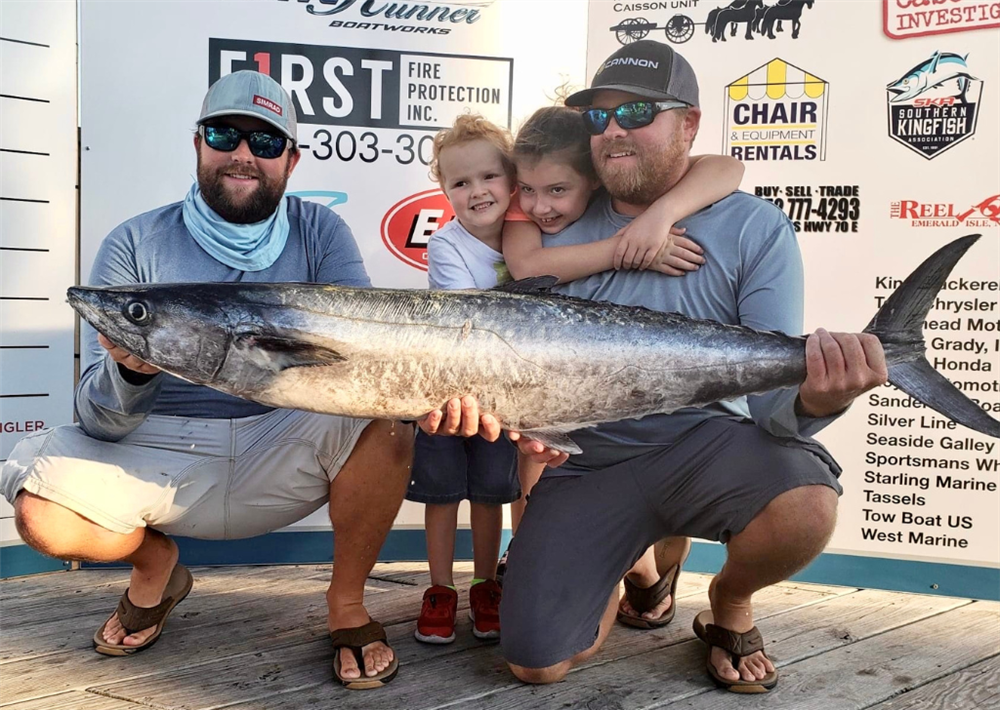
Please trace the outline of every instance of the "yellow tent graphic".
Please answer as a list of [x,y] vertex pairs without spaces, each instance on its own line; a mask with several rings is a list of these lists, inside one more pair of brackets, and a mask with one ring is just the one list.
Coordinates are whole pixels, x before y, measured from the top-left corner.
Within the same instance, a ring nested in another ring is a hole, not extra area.
[[729,98],[734,101],[742,101],[748,98],[757,101],[767,98],[775,100],[786,98],[796,99],[805,97],[817,100],[826,93],[829,86],[827,82],[780,58],[775,58],[727,86]]
[[727,122],[723,147],[725,153],[741,159],[803,159],[826,159],[826,129],[830,88],[828,82],[780,58],[775,58],[751,71],[725,87],[725,114]]

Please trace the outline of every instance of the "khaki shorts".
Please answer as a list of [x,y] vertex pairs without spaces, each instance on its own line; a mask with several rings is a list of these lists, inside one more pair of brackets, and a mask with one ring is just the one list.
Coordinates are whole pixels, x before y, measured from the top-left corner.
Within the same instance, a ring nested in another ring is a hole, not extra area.
[[204,419],[153,415],[119,442],[106,442],[88,437],[78,425],[67,425],[29,435],[16,444],[0,474],[0,490],[11,504],[22,489],[61,505],[107,529],[125,534],[145,525],[169,534],[206,539],[230,539],[259,535],[297,522],[328,501],[330,483],[341,469],[370,420],[278,409],[262,415],[237,419]]

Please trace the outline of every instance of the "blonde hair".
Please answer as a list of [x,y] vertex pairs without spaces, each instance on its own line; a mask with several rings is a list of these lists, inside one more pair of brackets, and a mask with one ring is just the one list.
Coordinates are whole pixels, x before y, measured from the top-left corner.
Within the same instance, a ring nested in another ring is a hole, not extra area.
[[443,187],[443,176],[440,170],[440,154],[446,148],[456,146],[479,140],[485,141],[497,149],[500,154],[503,167],[508,177],[514,179],[516,172],[511,156],[513,139],[507,130],[497,126],[478,114],[462,114],[457,117],[452,127],[438,132],[433,139],[432,159],[430,165],[430,177]]

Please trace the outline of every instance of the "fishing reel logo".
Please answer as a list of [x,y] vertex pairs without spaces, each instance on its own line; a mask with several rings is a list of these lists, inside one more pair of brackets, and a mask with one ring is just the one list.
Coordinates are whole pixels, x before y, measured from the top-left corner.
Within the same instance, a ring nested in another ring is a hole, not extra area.
[[927,159],[932,159],[975,134],[983,82],[971,74],[967,65],[968,55],[936,51],[927,59],[906,72],[898,79],[887,85],[888,128],[890,137]]
[[[789,31],[791,39],[798,39],[801,27],[801,18],[805,10],[813,7],[815,0],[780,0],[768,5],[762,0],[734,0],[729,5],[712,9],[707,16],[705,22],[696,22],[690,16],[680,13],[672,15],[662,26],[643,17],[626,18],[610,28],[620,44],[626,45],[645,38],[653,32],[663,31],[667,40],[674,44],[686,43],[695,35],[697,25],[703,25],[705,34],[712,36],[712,42],[727,42],[727,37],[734,38],[741,32],[745,40],[753,40],[755,35],[773,40],[777,38],[776,33]],[[616,4],[614,9],[662,9],[697,6],[697,2],[675,1],[671,2],[626,4]]]
[[454,217],[454,211],[443,192],[439,188],[414,194],[393,205],[382,219],[380,230],[383,242],[390,252],[404,263],[424,271],[428,270],[427,259],[427,245],[432,234]]
[[745,162],[790,160],[799,161],[826,160],[826,154],[829,90],[828,82],[780,58],[775,58],[725,87],[725,117],[728,122],[722,152]]

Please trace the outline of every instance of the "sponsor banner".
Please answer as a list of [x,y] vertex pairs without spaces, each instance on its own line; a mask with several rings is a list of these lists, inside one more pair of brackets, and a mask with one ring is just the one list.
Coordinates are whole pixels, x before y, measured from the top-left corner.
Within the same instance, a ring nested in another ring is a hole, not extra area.
[[[481,20],[486,9],[493,5],[493,0],[452,0],[446,4],[430,2],[424,4],[408,3],[377,3],[372,0],[359,1],[355,0],[299,0],[296,4],[310,15],[317,18],[326,18],[329,27],[339,30],[355,30],[373,33],[383,33],[447,35],[454,31],[458,31]],[[283,3],[292,0],[278,0]]]
[[490,58],[343,47],[209,38],[209,82],[235,71],[248,69],[267,73],[280,82],[292,97],[300,124],[339,125],[386,128],[419,128],[437,130],[449,126],[455,115],[465,111],[478,113],[501,126],[510,127],[512,105],[513,60],[509,58]]
[[883,0],[884,33],[894,39],[899,39],[1000,27],[1000,3],[996,0]]
[[771,202],[783,210],[788,216],[797,232],[822,233],[839,233],[858,232],[861,210],[860,187],[856,185],[810,185],[768,186],[756,186],[754,194]]
[[972,75],[966,61],[969,54],[935,51],[932,55],[886,86],[889,127],[889,134],[893,139],[929,160],[954,147],[975,134],[984,82]]
[[826,132],[829,92],[829,83],[782,59],[776,58],[727,85],[725,96],[725,112],[730,124],[725,136],[723,152],[743,161],[810,161],[826,159]]
[[803,25],[814,23],[808,15],[816,0],[787,0],[769,4],[759,0],[736,0],[732,2],[720,3],[703,0],[676,0],[669,2],[614,3],[612,9],[616,16],[617,22],[608,28],[620,46],[644,39],[651,39],[678,44],[686,43],[700,33],[713,43],[750,41],[761,38],[771,40],[798,39]]
[[936,202],[922,202],[914,200],[899,200],[890,203],[890,218],[903,221],[910,226],[919,228],[934,227],[985,229],[1000,227],[1000,194],[995,194],[977,203],[963,204]]
[[[774,38],[737,20],[719,27],[749,3],[738,1],[594,2],[590,3],[588,76],[612,53],[639,39],[665,42],[692,64],[699,82],[701,119],[692,154],[721,153],[739,158],[746,167],[741,189],[776,204],[791,220],[802,255],[805,274],[805,333],[820,327],[843,332],[861,331],[896,287],[925,258],[946,242],[974,232],[984,235],[952,273],[923,325],[929,363],[985,411],[1000,418],[1000,267],[997,158],[1000,154],[1000,108],[993,93],[1000,78],[1000,28],[970,31],[974,5],[990,13],[997,0],[855,0],[818,0],[801,8],[797,40],[792,22],[773,23]],[[844,490],[830,552],[998,568],[1000,557],[1000,443],[955,424],[889,385],[866,394],[817,437],[841,464]],[[892,43],[885,35],[931,30],[964,30],[941,38]],[[791,3],[766,0],[761,5],[780,7]],[[945,27],[959,9],[964,19]],[[883,11],[892,17],[883,29]]]

